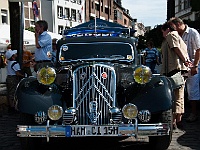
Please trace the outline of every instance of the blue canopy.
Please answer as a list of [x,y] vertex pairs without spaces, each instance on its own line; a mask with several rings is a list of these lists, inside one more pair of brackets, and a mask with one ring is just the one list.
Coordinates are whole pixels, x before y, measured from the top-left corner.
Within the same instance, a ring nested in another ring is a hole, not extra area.
[[[64,35],[69,36],[83,34],[90,34],[94,33],[105,34],[111,34],[115,36],[119,34],[125,33],[126,34],[130,33],[130,29],[117,23],[115,23],[104,20],[98,18],[97,17],[95,21],[95,19],[90,21],[76,26],[70,29],[66,30],[65,29]],[[95,27],[96,25],[96,29]]]

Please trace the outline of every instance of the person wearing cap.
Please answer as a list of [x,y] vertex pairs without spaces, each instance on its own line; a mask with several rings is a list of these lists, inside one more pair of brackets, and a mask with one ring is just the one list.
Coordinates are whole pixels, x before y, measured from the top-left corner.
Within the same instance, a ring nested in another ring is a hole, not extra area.
[[14,112],[16,111],[15,108],[14,96],[15,90],[19,81],[21,81],[19,80],[25,76],[19,71],[21,71],[19,63],[16,61],[17,55],[17,50],[10,50],[6,52],[6,57],[8,61],[7,70],[6,85],[7,89],[7,93],[9,105],[10,106],[9,108],[9,112]]
[[51,37],[47,32],[48,27],[48,23],[44,20],[40,20],[35,23],[35,47],[36,45],[35,54],[35,61],[36,65],[34,67],[34,71],[37,72],[39,68],[47,66],[53,66],[53,65],[51,61],[52,45],[52,41]]

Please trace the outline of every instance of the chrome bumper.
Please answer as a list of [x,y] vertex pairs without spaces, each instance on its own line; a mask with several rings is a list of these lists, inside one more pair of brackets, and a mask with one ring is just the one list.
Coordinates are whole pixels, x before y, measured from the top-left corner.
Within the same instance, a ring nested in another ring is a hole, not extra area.
[[[168,124],[164,124],[160,123],[156,124],[137,124],[139,125],[128,124],[112,125],[102,126],[104,127],[117,129],[117,132],[114,131],[114,132],[107,134],[81,134],[72,135],[72,133],[68,133],[66,130],[70,128],[81,128],[82,131],[83,129],[87,127],[96,128],[96,126],[99,130],[101,126],[89,125],[84,126],[82,125],[71,125],[67,126],[57,125],[51,125],[49,125],[48,121],[46,126],[34,126],[18,125],[16,130],[18,138],[19,137],[46,137],[48,143],[50,137],[71,137],[100,136],[113,136],[117,137],[118,136],[135,137],[136,140],[142,137],[149,136],[158,136],[169,135],[170,128]],[[70,132],[74,132],[72,131],[70,130]]]

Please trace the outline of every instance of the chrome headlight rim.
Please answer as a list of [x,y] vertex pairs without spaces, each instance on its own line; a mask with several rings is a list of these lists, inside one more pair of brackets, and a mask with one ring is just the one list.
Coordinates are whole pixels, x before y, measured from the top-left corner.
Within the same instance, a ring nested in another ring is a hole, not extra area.
[[137,117],[138,111],[137,106],[131,103],[124,105],[124,107],[122,109],[123,116],[127,119],[133,119]]
[[61,106],[57,105],[51,105],[53,106],[49,107],[48,112],[48,117],[52,120],[58,120],[62,117],[63,113],[63,108]]
[[52,67],[50,67],[46,66],[48,67],[43,67],[38,70],[37,73],[37,78],[38,82],[44,85],[48,85],[52,84],[55,80],[56,76],[56,72],[54,68]]

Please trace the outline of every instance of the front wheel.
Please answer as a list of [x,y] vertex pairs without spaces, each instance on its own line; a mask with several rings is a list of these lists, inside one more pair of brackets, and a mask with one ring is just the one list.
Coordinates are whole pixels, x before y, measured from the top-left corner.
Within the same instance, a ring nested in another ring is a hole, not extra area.
[[149,137],[149,143],[152,149],[157,150],[164,150],[168,149],[169,146],[171,142],[172,138],[172,129],[173,131],[172,126],[173,125],[172,121],[173,117],[172,110],[171,108],[170,110],[163,112],[161,117],[161,121],[164,123],[168,123],[170,127],[169,135],[161,136],[155,136],[155,137],[153,136]]
[[[34,137],[20,137],[21,149],[24,150],[37,150],[35,149],[39,150],[41,148],[42,144],[42,139],[44,138]],[[20,116],[20,125],[35,125],[34,118],[34,116],[29,114],[21,113]]]

